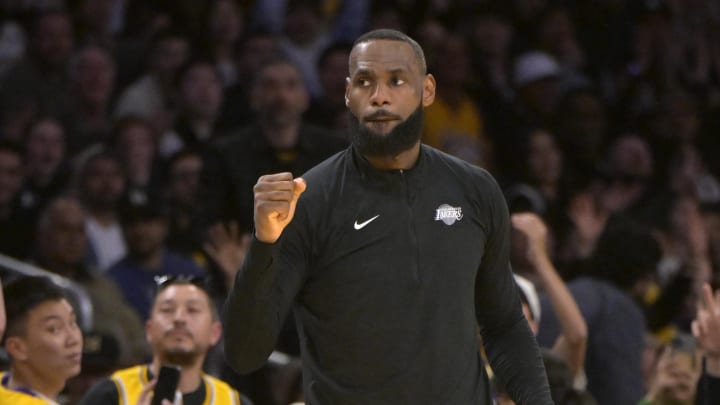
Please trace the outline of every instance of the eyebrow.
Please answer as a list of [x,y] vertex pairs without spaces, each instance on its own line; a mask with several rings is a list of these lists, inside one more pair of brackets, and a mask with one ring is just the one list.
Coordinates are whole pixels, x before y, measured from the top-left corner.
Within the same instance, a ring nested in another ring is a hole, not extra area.
[[196,298],[190,298],[192,299],[178,301],[178,300],[172,298],[168,298],[157,302],[158,305],[169,304],[179,304],[190,303],[188,304],[202,303],[202,299]]
[[359,68],[357,69],[356,69],[353,75],[353,76],[362,75],[374,75],[373,71],[369,69],[365,68]]
[[[64,318],[60,315],[54,314],[50,314],[52,315],[48,315],[42,318],[41,322],[44,322],[42,323],[52,320],[58,320],[62,321],[63,319]],[[71,319],[75,317],[75,313],[71,311],[70,315]]]
[[[375,76],[375,70],[370,69],[366,68],[357,68],[353,76],[362,75],[366,75]],[[395,75],[399,74],[403,74],[409,72],[409,70],[405,68],[400,67],[394,68],[385,71]]]

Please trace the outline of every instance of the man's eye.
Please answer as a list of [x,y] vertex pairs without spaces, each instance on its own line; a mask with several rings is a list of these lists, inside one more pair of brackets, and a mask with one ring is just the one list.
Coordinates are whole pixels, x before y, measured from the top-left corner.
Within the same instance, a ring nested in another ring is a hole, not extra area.
[[397,86],[405,84],[405,81],[402,79],[396,78],[394,79],[393,80],[393,84]]
[[362,87],[366,87],[370,85],[370,81],[366,79],[358,79],[357,82],[358,85]]

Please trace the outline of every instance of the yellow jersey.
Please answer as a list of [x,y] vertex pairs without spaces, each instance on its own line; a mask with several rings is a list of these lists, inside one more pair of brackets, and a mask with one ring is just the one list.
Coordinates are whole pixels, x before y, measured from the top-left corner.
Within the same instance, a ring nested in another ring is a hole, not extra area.
[[0,373],[0,396],[0,405],[57,405],[56,402],[21,391],[6,388],[6,384],[8,377],[8,373]]
[[[148,366],[146,365],[132,367],[118,371],[112,374],[110,378],[115,383],[118,393],[119,405],[134,405],[137,401],[144,386],[149,383],[148,376]],[[205,390],[205,398],[202,405],[241,405],[239,393],[226,383],[207,374],[203,374],[202,378]]]

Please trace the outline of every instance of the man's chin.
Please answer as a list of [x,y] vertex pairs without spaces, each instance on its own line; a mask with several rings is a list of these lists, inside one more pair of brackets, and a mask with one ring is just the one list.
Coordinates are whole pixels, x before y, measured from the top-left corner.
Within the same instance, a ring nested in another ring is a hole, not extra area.
[[196,350],[185,348],[175,347],[167,349],[162,357],[165,362],[176,365],[181,366],[188,366],[193,364],[200,355],[198,351]]
[[77,364],[77,365],[72,367],[69,369],[67,374],[68,378],[74,377],[80,374],[82,370],[81,365],[82,364]]

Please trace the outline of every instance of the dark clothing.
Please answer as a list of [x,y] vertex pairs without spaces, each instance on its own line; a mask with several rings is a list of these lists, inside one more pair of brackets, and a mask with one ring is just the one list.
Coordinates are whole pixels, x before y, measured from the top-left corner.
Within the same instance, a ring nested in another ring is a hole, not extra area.
[[48,203],[66,191],[70,182],[71,171],[68,164],[62,164],[58,169],[52,179],[46,185],[38,185],[30,179],[26,180],[20,192],[20,204],[24,210],[28,212],[30,217],[34,219],[33,225]]
[[182,208],[169,206],[168,219],[168,235],[166,241],[167,246],[174,251],[179,253],[188,258],[194,258],[203,252],[203,244],[205,240],[204,230],[197,215],[194,210],[183,210]]
[[196,151],[203,155],[205,155],[211,147],[212,142],[219,138],[219,133],[217,123],[214,124],[207,137],[203,138],[193,127],[190,121],[185,116],[181,116],[175,121],[173,129],[182,143],[182,149],[186,149]]
[[[644,395],[642,375],[642,357],[646,324],[641,308],[628,296],[616,287],[606,282],[590,278],[582,277],[569,283],[568,287],[576,301],[588,327],[588,338],[585,368],[588,384],[587,389],[595,398],[599,405],[636,405]],[[541,299],[542,315],[537,339],[541,345],[551,347],[560,332],[559,324],[554,315],[547,297]]]
[[107,275],[118,285],[127,301],[137,312],[143,321],[148,319],[157,286],[155,280],[155,276],[172,275],[180,275],[203,276],[204,272],[190,260],[171,252],[165,251],[163,255],[163,262],[160,269],[154,270],[145,268],[128,256],[116,263],[108,270]]
[[13,205],[15,206],[6,218],[0,219],[0,253],[22,260],[26,259],[31,255],[35,237],[34,226],[34,219],[30,211],[22,208],[19,202]]
[[50,70],[41,68],[39,64],[28,59],[23,59],[11,67],[0,76],[0,117],[5,122],[16,114],[25,114],[30,112],[36,115],[50,115],[58,118],[65,123],[69,122],[71,111],[72,100],[69,81],[64,69]]
[[492,368],[518,404],[552,404],[540,353],[521,311],[519,295],[508,266],[510,225],[507,208],[498,186],[487,172],[424,145],[417,164],[412,170],[378,171],[349,147],[303,175],[308,185],[298,204],[294,218],[274,245],[254,241],[227,301],[225,311],[225,351],[229,363],[242,374],[260,367],[273,349],[284,318],[292,306],[298,324],[303,360],[304,396],[308,404],[490,404],[488,381],[478,351],[477,328],[478,324]]
[[239,128],[246,127],[255,122],[254,113],[248,98],[248,92],[246,88],[239,84],[235,84],[224,91],[222,107],[217,125],[219,130],[224,131],[229,131]]
[[720,377],[712,376],[704,372],[698,382],[695,404],[698,405],[709,405],[716,404],[718,399],[720,399]]
[[321,99],[313,103],[312,103],[304,115],[304,118],[308,123],[332,130],[342,128],[343,120],[346,119],[349,113],[346,106],[342,102],[339,106],[330,104]]
[[247,229],[251,229],[253,210],[253,187],[259,177],[264,174],[288,171],[298,176],[347,146],[346,141],[321,128],[305,125],[300,130],[296,147],[291,150],[276,150],[269,143],[258,126],[251,126],[233,135],[220,139],[216,144],[214,149],[215,153],[205,160],[202,178],[202,214],[207,224],[211,224],[220,220],[237,220]]

